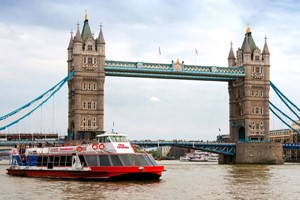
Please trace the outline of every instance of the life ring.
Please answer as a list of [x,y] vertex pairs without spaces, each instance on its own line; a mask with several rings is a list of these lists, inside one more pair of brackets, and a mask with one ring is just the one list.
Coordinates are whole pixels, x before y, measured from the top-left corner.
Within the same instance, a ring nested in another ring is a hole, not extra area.
[[83,148],[81,146],[77,146],[76,149],[77,152],[81,152]]
[[105,145],[103,144],[99,144],[99,149],[101,150],[105,149]]
[[97,150],[98,149],[98,145],[96,144],[92,144],[92,148],[93,150]]

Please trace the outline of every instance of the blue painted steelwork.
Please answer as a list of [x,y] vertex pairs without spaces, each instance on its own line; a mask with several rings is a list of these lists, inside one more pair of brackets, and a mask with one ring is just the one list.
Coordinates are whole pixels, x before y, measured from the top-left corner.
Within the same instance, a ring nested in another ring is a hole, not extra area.
[[[151,147],[170,146],[182,148],[187,148],[201,150],[220,154],[234,156],[235,154],[236,144],[234,143],[206,143],[202,142],[184,141],[130,141],[130,143],[136,145],[141,146],[146,148]],[[300,151],[300,143],[295,144],[293,143],[283,143],[283,148],[284,150],[293,149],[299,149]]]
[[[293,110],[289,104],[291,104],[296,110],[300,111],[300,109],[285,96],[270,80],[270,85],[277,95],[281,100],[289,109],[291,111],[296,115],[299,120],[300,118],[298,114]],[[292,126],[282,119],[273,109],[273,108],[277,111],[279,112],[294,123],[299,126],[300,126],[300,124],[295,120],[294,120],[286,114],[273,104],[274,103],[269,102],[270,106],[269,108],[272,113],[281,121],[287,126],[295,132],[299,134],[300,136],[300,132],[292,127]]]
[[188,148],[206,151],[220,154],[233,156],[235,153],[236,144],[234,143],[206,143],[202,142],[182,141],[130,141],[132,145],[133,144],[146,147],[152,147],[167,146],[171,146],[183,148]]
[[281,118],[271,107],[273,107],[282,114],[290,120],[299,126],[300,126],[300,124],[291,118],[283,112],[273,104],[270,102],[268,103],[270,103],[270,107],[269,108],[274,115],[275,113],[275,116],[279,119],[286,125],[295,132],[298,132],[296,133],[300,134],[300,132],[295,129]]
[[50,93],[51,93],[49,96],[27,113],[10,123],[2,127],[0,127],[0,130],[4,130],[9,127],[17,123],[27,117],[49,100],[56,92],[60,90],[63,85],[73,76],[75,72],[73,70],[70,74],[57,84],[46,92],[41,95],[30,102],[15,110],[1,117],[0,116],[0,121],[3,120],[7,119],[7,118],[12,116],[27,108],[34,103],[40,100],[44,97]]
[[270,85],[276,93],[277,95],[284,103],[290,110],[291,111],[296,115],[298,119],[300,119],[299,115],[288,105],[286,101],[288,101],[288,103],[290,103],[293,107],[299,111],[300,111],[300,109],[292,102],[273,84],[270,80]]
[[286,150],[299,149],[300,151],[300,144],[299,143],[293,144],[295,143],[284,143],[283,145],[283,149]]
[[182,63],[180,69],[174,69],[174,63],[170,64],[149,63],[135,62],[113,61],[106,61],[104,68],[106,76],[134,77],[147,78],[175,79],[192,80],[201,80],[224,81],[232,81],[237,79],[235,78],[242,78],[246,76],[245,72],[243,68],[234,68],[211,66],[206,66],[186,65]]

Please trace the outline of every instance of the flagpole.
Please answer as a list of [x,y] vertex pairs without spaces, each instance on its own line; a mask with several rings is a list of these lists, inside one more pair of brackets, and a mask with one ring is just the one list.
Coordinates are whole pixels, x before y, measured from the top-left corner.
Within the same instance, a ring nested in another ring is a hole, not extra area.
[[198,52],[196,48],[195,51],[195,67],[197,63],[197,60]]
[[159,50],[158,59],[158,63],[160,63],[161,50],[159,45]]

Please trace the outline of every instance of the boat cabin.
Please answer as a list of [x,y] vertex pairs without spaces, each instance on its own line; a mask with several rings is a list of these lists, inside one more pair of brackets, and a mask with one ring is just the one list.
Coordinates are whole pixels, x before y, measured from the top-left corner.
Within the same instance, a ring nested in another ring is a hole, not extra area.
[[103,150],[111,152],[120,153],[134,153],[134,151],[128,139],[127,140],[127,135],[123,134],[112,133],[110,134],[104,134],[98,135],[96,136],[98,140],[99,146],[104,147]]

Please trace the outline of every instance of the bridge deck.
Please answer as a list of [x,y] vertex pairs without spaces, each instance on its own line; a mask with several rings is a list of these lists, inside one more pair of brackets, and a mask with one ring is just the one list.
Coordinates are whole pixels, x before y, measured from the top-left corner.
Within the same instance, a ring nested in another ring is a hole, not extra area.
[[113,61],[106,61],[104,67],[106,76],[136,77],[145,78],[150,78],[173,79],[198,80],[228,81],[231,81],[237,78],[241,78],[246,76],[245,72],[243,68],[234,68],[211,66],[204,66],[188,65],[182,64],[178,69],[174,63],[170,64],[149,63],[135,62]]

